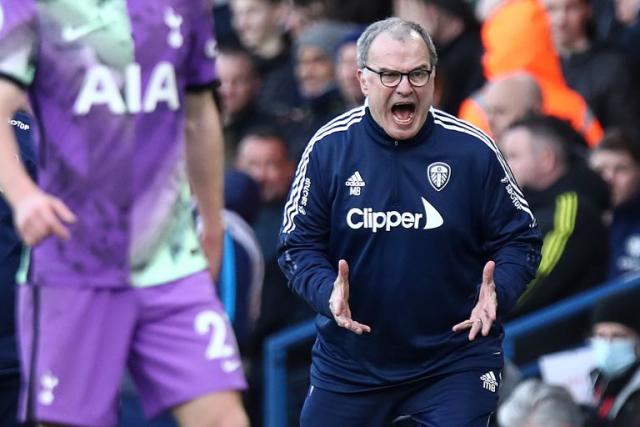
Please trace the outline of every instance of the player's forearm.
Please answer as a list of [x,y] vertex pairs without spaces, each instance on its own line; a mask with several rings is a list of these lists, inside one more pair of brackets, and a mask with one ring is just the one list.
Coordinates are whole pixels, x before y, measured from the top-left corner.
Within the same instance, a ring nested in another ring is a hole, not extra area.
[[186,152],[187,166],[190,182],[198,203],[201,218],[205,227],[219,227],[221,223],[221,210],[223,206],[223,139],[217,110],[209,93],[198,93],[187,97]]

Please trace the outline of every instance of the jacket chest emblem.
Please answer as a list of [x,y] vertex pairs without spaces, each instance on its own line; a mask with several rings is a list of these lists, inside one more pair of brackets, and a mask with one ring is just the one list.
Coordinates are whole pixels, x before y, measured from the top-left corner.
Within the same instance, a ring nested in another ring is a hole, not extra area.
[[440,191],[446,186],[450,179],[451,173],[451,168],[448,164],[441,162],[434,162],[427,167],[427,177],[430,184],[436,191]]

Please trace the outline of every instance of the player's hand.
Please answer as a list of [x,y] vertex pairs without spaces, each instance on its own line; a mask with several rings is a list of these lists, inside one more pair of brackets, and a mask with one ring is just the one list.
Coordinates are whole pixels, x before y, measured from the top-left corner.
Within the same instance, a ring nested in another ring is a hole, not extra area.
[[201,244],[208,262],[210,273],[214,280],[218,281],[221,266],[222,258],[224,236],[224,232],[222,224],[215,224],[207,225],[203,223],[203,227],[201,237]]
[[488,261],[483,270],[483,277],[480,289],[478,301],[471,313],[469,319],[457,324],[453,328],[454,332],[470,329],[469,336],[470,341],[474,340],[480,331],[484,337],[488,335],[492,325],[496,318],[497,308],[497,295],[495,289],[495,283],[493,277],[495,266],[495,261]]
[[62,239],[67,240],[70,236],[69,229],[64,225],[76,222],[76,217],[66,205],[59,199],[43,192],[39,189],[35,189],[29,194],[21,198],[14,207],[14,222],[21,238],[27,246],[34,246],[38,244],[52,233]]
[[349,283],[348,279],[349,269],[347,262],[340,259],[338,267],[338,275],[334,283],[332,292],[329,301],[329,306],[332,314],[338,326],[342,327],[355,333],[360,335],[364,332],[370,332],[371,328],[352,319],[349,304]]

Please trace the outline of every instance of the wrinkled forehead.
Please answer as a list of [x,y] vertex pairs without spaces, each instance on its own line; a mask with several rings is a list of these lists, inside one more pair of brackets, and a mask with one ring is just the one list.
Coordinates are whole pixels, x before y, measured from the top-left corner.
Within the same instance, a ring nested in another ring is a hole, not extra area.
[[386,31],[377,35],[373,40],[370,47],[367,60],[373,62],[380,67],[384,67],[395,69],[408,64],[409,69],[420,67],[430,67],[429,52],[427,45],[420,35],[414,31],[408,33],[400,33],[392,31]]

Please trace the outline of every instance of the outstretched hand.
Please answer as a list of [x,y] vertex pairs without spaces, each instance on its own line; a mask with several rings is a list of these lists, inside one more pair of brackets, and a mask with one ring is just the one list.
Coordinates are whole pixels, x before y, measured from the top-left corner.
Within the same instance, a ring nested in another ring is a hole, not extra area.
[[349,282],[348,278],[349,270],[348,263],[344,260],[340,260],[338,266],[338,275],[334,283],[332,292],[329,301],[329,306],[332,314],[337,324],[341,327],[360,335],[364,332],[370,332],[371,328],[352,319],[349,304]]
[[496,318],[497,308],[497,295],[495,289],[495,283],[493,277],[495,266],[495,261],[488,261],[483,270],[483,276],[478,301],[471,313],[470,317],[466,320],[455,325],[452,330],[456,332],[469,329],[469,340],[472,342],[480,331],[484,337],[488,335],[492,325]]

